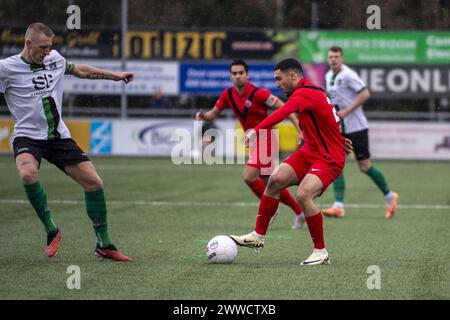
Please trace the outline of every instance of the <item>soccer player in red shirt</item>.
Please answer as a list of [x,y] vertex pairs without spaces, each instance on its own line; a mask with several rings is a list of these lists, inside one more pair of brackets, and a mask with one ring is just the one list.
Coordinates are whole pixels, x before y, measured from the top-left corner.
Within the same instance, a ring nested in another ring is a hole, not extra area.
[[[268,107],[275,108],[279,108],[285,104],[266,89],[256,87],[248,81],[248,66],[244,60],[234,60],[230,66],[230,73],[234,86],[224,90],[213,108],[207,112],[200,111],[196,113],[196,120],[202,120],[211,121],[218,117],[221,111],[227,108],[231,108],[243,127],[244,132],[256,126],[268,116]],[[273,138],[269,131],[265,139],[261,139],[261,144],[256,148],[251,148],[249,159],[243,172],[243,179],[257,197],[261,198],[266,187],[268,176],[273,171],[274,165],[270,154]],[[304,223],[304,216],[299,205],[291,195],[288,190],[283,188],[280,192],[279,198],[281,202],[290,207],[296,215],[292,229],[298,229],[302,227]],[[301,134],[296,117],[293,114],[290,118],[300,135]],[[265,152],[256,150],[265,150],[268,159],[263,159],[259,156]],[[270,224],[274,221],[276,214],[271,217]]]
[[303,76],[303,70],[301,65],[296,59],[285,59],[277,64],[274,69],[274,75],[277,85],[289,98],[282,108],[277,110],[246,134],[247,141],[251,145],[257,138],[257,133],[264,129],[270,128],[294,112],[298,112],[298,117],[303,136],[304,145],[284,161],[274,172],[270,177],[267,186],[261,199],[254,231],[246,235],[240,236],[231,236],[237,244],[259,250],[264,247],[265,236],[271,218],[278,208],[280,195],[280,191],[292,185],[299,185],[295,196],[303,211],[314,246],[313,254],[300,264],[309,265],[330,264],[330,259],[324,243],[322,214],[314,199],[322,194],[326,189],[342,172],[345,164],[345,140],[340,131],[340,120],[323,89],[316,86]]

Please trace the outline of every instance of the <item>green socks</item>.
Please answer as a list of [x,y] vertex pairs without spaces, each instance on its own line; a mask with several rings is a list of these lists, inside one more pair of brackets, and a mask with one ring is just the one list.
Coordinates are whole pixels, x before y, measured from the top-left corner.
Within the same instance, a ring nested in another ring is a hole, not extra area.
[[107,224],[107,213],[105,199],[103,189],[99,189],[99,190],[91,192],[85,192],[85,196],[86,210],[88,215],[92,222],[96,237],[98,246],[101,248],[105,248],[111,244],[108,233]]
[[333,184],[334,191],[335,197],[335,201],[338,202],[342,203],[344,202],[345,184],[345,180],[343,172],[335,181]]
[[383,174],[379,169],[374,166],[371,166],[369,170],[366,173],[374,182],[383,193],[385,195],[387,195],[390,191]]
[[[98,246],[104,248],[110,245],[111,243],[108,233],[107,226],[107,212],[103,189],[92,192],[85,192],[86,209],[87,213],[93,224]],[[47,205],[47,197],[38,180],[37,182],[30,185],[24,185],[24,188],[29,201],[35,210],[39,218],[43,224],[47,233],[58,230],[53,221]]]
[[45,228],[46,233],[58,230],[56,226],[52,220],[51,213],[48,208],[47,203],[47,197],[38,180],[36,182],[30,185],[24,185],[25,191],[28,199],[35,210],[39,218],[43,224]]
[[[390,191],[383,174],[379,169],[372,165],[366,173],[374,182],[377,186],[383,193],[386,196]],[[337,202],[344,203],[345,186],[345,182],[344,175],[343,173],[334,181],[333,185],[335,197],[335,201]]]

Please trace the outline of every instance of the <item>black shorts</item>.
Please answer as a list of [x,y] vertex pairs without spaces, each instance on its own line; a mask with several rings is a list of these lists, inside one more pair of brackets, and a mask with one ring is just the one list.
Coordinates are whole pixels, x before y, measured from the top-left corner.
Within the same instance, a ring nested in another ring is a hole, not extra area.
[[43,158],[56,166],[65,173],[64,167],[86,161],[90,161],[86,154],[76,143],[73,139],[69,138],[65,139],[43,140],[37,140],[25,137],[18,137],[13,140],[14,158],[15,158],[19,155],[25,153],[29,153],[33,155],[38,162],[40,167],[41,159]]
[[352,141],[352,143],[356,159],[359,160],[365,160],[370,158],[369,145],[368,133],[368,129],[363,130],[347,134],[344,134],[344,136]]

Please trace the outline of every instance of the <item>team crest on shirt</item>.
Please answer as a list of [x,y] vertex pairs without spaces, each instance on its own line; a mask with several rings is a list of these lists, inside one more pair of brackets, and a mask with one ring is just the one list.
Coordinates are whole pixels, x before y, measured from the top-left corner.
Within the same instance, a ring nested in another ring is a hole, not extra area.
[[60,61],[50,61],[50,63],[45,66],[45,69],[48,70],[52,70],[61,68],[62,64],[58,62]]
[[250,108],[252,106],[252,102],[250,100],[246,100],[245,105],[246,108]]
[[48,70],[57,69],[57,65],[56,60],[55,62],[51,62],[47,65],[46,69]]

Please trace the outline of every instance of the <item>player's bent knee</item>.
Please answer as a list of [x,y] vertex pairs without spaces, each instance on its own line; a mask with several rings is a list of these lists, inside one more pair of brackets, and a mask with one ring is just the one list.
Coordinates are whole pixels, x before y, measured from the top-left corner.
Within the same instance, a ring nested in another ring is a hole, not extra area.
[[365,160],[361,161],[363,162],[358,163],[359,167],[359,170],[363,173],[367,173],[371,166],[371,163]]
[[304,189],[298,189],[296,193],[296,198],[297,202],[301,204],[302,205],[313,199],[312,194],[306,190]]
[[284,187],[285,182],[281,176],[277,174],[273,174],[275,175],[270,176],[267,186],[268,189],[273,190],[281,191]]
[[84,187],[85,190],[89,192],[98,190],[103,188],[103,182],[101,178],[99,177],[97,177],[93,179],[85,182],[83,187]]
[[244,173],[243,175],[243,179],[244,181],[247,185],[251,185],[257,178],[258,177],[254,177],[250,175]]

